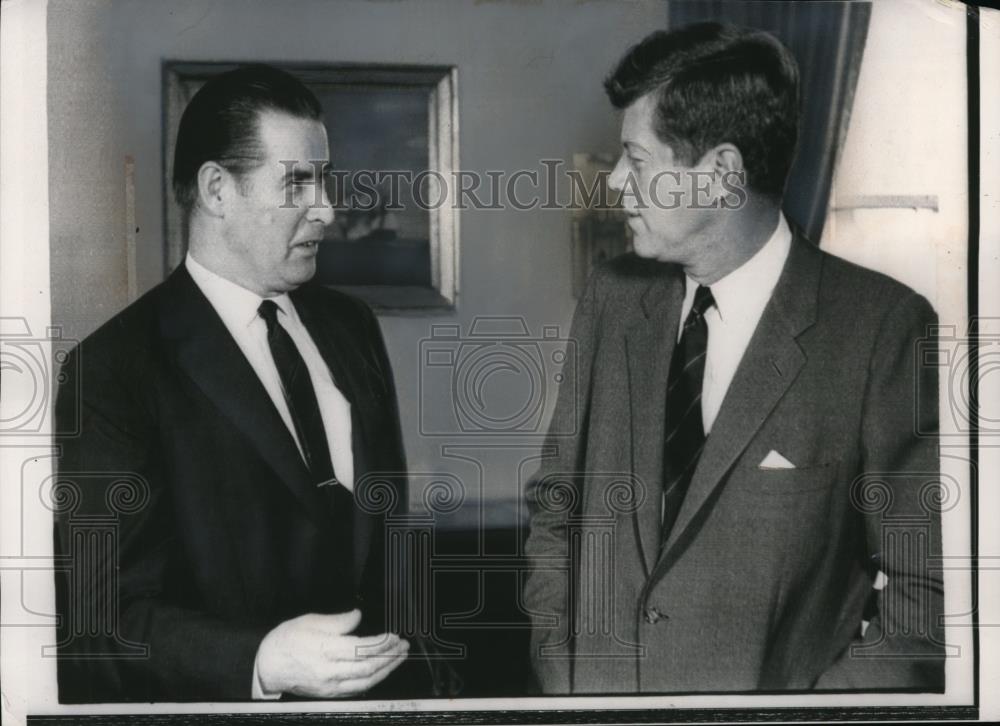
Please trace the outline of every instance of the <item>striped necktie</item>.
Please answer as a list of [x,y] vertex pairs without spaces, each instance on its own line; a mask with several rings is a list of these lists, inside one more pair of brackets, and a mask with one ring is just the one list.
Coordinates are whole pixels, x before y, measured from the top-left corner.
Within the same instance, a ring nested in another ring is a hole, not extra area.
[[685,321],[680,340],[673,354],[668,378],[666,402],[666,428],[662,531],[662,541],[666,542],[679,512],[706,439],[703,427],[701,401],[707,345],[708,330],[704,315],[715,303],[710,288],[699,285],[695,293],[693,305]]

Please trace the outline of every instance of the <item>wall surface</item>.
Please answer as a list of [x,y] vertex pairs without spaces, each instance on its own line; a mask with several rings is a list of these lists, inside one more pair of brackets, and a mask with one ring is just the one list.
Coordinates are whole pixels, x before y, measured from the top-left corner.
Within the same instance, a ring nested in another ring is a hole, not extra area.
[[[821,246],[858,264],[890,274],[920,292],[934,305],[941,323],[952,331],[943,333],[940,375],[941,474],[954,495],[941,517],[944,552],[968,552],[972,496],[968,441],[968,350],[967,339],[968,176],[966,93],[966,22],[964,5],[920,0],[881,0],[875,3],[850,126],[834,181],[830,216]],[[958,566],[945,569],[945,594],[947,621],[956,626],[948,635],[949,645],[971,653],[969,622],[971,585],[966,570]],[[970,697],[969,658],[948,658],[946,679],[956,698]],[[906,207],[924,196],[932,199],[937,209]],[[854,207],[859,201],[881,199],[886,206],[867,209]]]
[[[246,0],[146,2],[139,0],[54,0],[49,7],[49,105],[53,320],[72,338],[85,336],[127,304],[125,159],[132,156],[135,167],[136,283],[140,295],[163,279],[161,63],[168,60],[358,62],[456,65],[459,70],[460,159],[463,170],[539,170],[541,159],[561,159],[569,166],[574,152],[616,152],[619,121],[601,91],[601,80],[628,46],[665,22],[666,8],[659,2],[498,1],[477,3],[296,0],[282,3]],[[538,451],[538,437],[518,437],[518,448],[462,449],[465,462],[443,456],[443,445],[498,444],[498,438],[421,437],[420,341],[428,337],[431,324],[459,323],[464,331],[477,315],[522,316],[532,334],[539,335],[542,325],[558,325],[565,334],[572,311],[570,217],[567,211],[468,210],[461,213],[460,305],[456,313],[421,317],[383,316],[381,320],[395,370],[411,469],[416,472],[452,471],[463,480],[471,499],[496,500],[485,510],[491,519],[509,523],[517,493],[518,462]],[[423,388],[423,399],[446,413],[453,402],[449,381],[439,377]],[[492,396],[525,396],[523,375],[491,378]]]
[[[925,295],[944,318],[955,320],[965,315],[965,294],[968,198],[967,194],[965,52],[965,16],[963,7],[921,0],[883,0],[874,4],[849,128],[832,190],[830,222],[822,243],[825,248],[865,266],[887,272]],[[892,197],[904,200],[930,196],[936,201],[937,210],[887,206],[875,209],[850,209],[859,198]]]

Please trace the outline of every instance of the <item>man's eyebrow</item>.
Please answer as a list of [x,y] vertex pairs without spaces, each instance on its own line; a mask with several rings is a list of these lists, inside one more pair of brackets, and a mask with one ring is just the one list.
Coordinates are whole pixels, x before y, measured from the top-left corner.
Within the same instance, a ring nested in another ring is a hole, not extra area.
[[317,162],[315,163],[308,163],[304,166],[288,169],[283,176],[283,181],[305,181],[312,180],[329,172],[332,165],[328,162]]
[[640,145],[633,141],[623,141],[622,145],[627,151],[631,152],[638,151],[650,155],[650,152],[644,147]]

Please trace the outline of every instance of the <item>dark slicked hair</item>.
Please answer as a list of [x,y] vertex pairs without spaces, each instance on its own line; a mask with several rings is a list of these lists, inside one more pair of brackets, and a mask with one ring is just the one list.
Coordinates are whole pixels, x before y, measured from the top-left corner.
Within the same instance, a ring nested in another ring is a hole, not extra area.
[[172,185],[177,202],[188,214],[193,209],[198,196],[198,171],[205,162],[214,161],[238,177],[259,165],[262,159],[258,129],[260,114],[267,111],[282,112],[301,118],[321,120],[322,108],[317,98],[304,84],[287,72],[262,64],[254,64],[241,67],[214,77],[204,84],[190,101],[181,118],[175,148]]
[[622,110],[647,93],[655,93],[653,128],[659,139],[669,146],[680,163],[691,166],[713,146],[726,142],[734,144],[742,154],[748,187],[776,199],[781,197],[794,156],[798,133],[799,109],[798,67],[790,51],[767,32],[712,22],[694,24],[671,31],[655,31],[629,50],[603,84],[613,106]]

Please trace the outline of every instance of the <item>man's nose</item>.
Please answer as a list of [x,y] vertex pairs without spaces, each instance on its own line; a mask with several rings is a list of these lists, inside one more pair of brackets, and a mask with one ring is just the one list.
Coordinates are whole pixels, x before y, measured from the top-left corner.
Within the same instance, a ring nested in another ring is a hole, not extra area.
[[624,153],[618,159],[608,178],[608,186],[613,191],[619,191],[623,190],[625,182],[626,172],[624,160]]
[[316,203],[310,206],[308,211],[307,218],[311,221],[316,221],[321,222],[324,226],[328,226],[334,221],[335,213],[327,191],[324,184],[320,186],[320,199],[316,200]]

